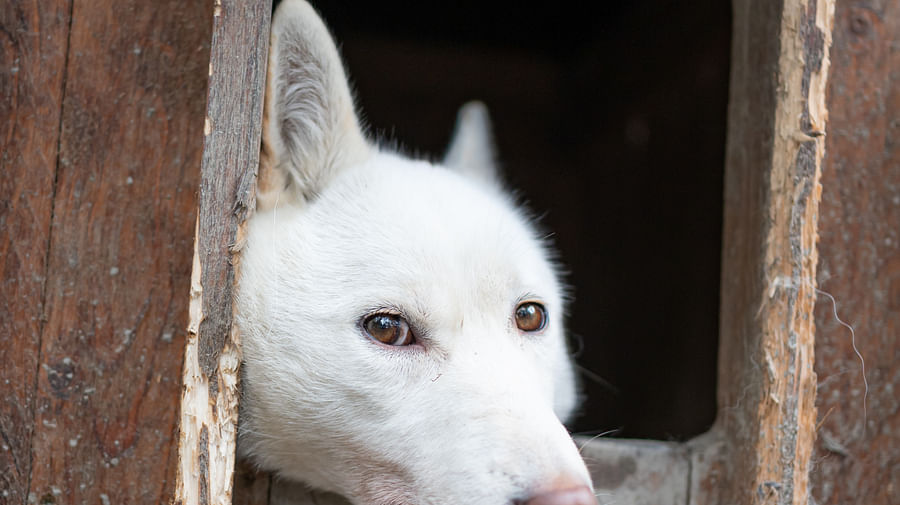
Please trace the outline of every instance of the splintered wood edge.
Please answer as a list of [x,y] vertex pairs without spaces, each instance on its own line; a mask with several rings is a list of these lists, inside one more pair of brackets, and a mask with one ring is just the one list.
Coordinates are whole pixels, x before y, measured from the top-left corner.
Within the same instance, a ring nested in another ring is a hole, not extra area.
[[694,461],[690,503],[806,505],[811,452],[815,435],[814,320],[817,224],[827,113],[825,95],[835,0],[786,0],[774,3],[736,0],[726,163],[718,385],[719,413],[712,431],[691,443]]
[[760,316],[762,321],[761,362],[756,377],[763,384],[757,410],[758,419],[756,452],[758,460],[753,490],[766,501],[807,505],[810,462],[815,435],[816,375],[814,371],[814,309],[816,297],[817,235],[818,209],[821,193],[820,181],[827,115],[825,99],[835,0],[786,1],[781,26],[781,47],[772,167],[769,182],[769,226],[765,244],[765,272],[767,289],[760,303]]
[[[252,2],[216,0],[214,5],[212,49],[210,57],[208,97],[204,130],[204,153],[201,171],[200,208],[196,224],[191,280],[188,334],[185,348],[176,485],[173,502],[178,505],[229,505],[232,500],[240,390],[240,334],[233,322],[234,306],[230,301],[234,279],[239,279],[240,247],[244,240],[246,223],[255,209],[256,177],[259,164],[262,110],[268,49],[271,3],[265,0]],[[204,287],[213,295],[204,299]]]
[[[235,462],[236,432],[238,411],[240,351],[238,333],[233,329],[231,341],[224,346],[219,355],[217,373],[219,386],[215,401],[210,401],[209,381],[200,366],[198,331],[203,318],[202,305],[203,288],[200,281],[202,269],[199,253],[198,241],[195,237],[191,282],[188,335],[185,353],[181,407],[178,468],[175,499],[176,504],[231,504],[231,488]],[[195,229],[195,234],[199,233],[199,221]]]
[[[696,442],[694,456],[703,456],[708,474],[695,467],[690,503],[807,505],[811,453],[815,436],[814,308],[816,291],[817,225],[821,172],[827,115],[825,97],[835,0],[785,0],[779,7],[742,0],[735,5],[739,16],[764,15],[767,19],[736,19],[742,29],[735,43],[732,89],[737,89],[730,107],[729,157],[726,180],[741,187],[726,187],[726,221],[742,229],[725,229],[723,267],[744,269],[739,271],[723,271],[723,331],[720,343],[719,384],[720,411],[711,437]],[[777,51],[749,56],[754,51],[767,51],[756,46],[759,36],[778,37]],[[757,77],[763,84],[733,82]],[[762,118],[764,124],[751,123]]]

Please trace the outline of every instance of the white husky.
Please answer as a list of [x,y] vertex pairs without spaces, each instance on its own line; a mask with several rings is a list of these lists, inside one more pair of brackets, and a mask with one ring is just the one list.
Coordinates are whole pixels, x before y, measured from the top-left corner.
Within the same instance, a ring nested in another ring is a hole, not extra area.
[[563,424],[577,403],[575,382],[564,339],[562,290],[544,244],[503,191],[494,167],[486,111],[476,103],[462,108],[455,137],[443,165],[408,159],[370,143],[362,133],[337,51],[316,11],[300,0],[285,0],[274,15],[271,43],[259,209],[250,223],[238,287],[237,320],[245,342],[240,452],[263,468],[318,489],[342,494],[355,504],[594,505],[589,474]]

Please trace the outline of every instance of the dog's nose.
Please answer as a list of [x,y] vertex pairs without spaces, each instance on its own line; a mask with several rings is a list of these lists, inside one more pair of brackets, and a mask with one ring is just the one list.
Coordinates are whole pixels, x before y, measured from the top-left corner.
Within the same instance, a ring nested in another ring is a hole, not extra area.
[[521,503],[521,505],[597,505],[597,501],[591,489],[586,486],[581,486],[563,489],[554,489],[545,491],[537,494]]

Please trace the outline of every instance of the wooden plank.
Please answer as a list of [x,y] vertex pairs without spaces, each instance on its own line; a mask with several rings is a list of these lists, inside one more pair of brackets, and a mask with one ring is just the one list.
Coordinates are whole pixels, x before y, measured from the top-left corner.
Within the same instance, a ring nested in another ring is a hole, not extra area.
[[174,442],[180,367],[187,314],[184,298],[189,286],[190,256],[202,132],[202,97],[205,89],[210,10],[204,1],[77,1],[73,6],[62,115],[62,122],[46,291],[45,325],[42,332],[32,452],[33,463],[28,502],[48,503],[160,503],[170,499],[173,487]]
[[840,1],[837,6],[828,101],[831,121],[822,178],[823,192],[820,214],[820,261],[818,277],[820,287],[835,298],[839,316],[853,326],[857,348],[865,360],[868,389],[862,375],[861,362],[854,351],[851,331],[836,320],[831,298],[821,294],[816,307],[816,370],[820,378],[818,403],[820,429],[816,447],[813,496],[818,504],[864,503],[868,505],[900,504],[900,121],[900,0],[882,2]]
[[731,90],[726,161],[719,374],[719,412],[711,447],[726,447],[717,470],[700,480],[691,494],[692,503],[750,503],[807,504],[810,455],[814,438],[816,378],[813,367],[816,236],[820,165],[824,150],[825,107],[824,97],[833,10],[832,0],[787,0],[780,2],[734,1]]
[[64,0],[40,3],[4,2],[0,7],[0,155],[0,299],[0,399],[0,503],[21,503],[26,499],[31,471],[31,450],[35,400],[34,395],[41,334],[47,251],[49,244],[50,228],[69,27],[70,3]]
[[216,0],[215,5],[209,72],[209,87],[204,129],[205,139],[201,175],[199,211],[192,278],[189,337],[185,351],[176,504],[231,504],[238,414],[238,372],[240,361],[240,338],[232,326],[232,290],[239,258],[232,255],[241,240],[242,225],[255,208],[255,189],[259,155],[271,12],[271,3],[266,1]]

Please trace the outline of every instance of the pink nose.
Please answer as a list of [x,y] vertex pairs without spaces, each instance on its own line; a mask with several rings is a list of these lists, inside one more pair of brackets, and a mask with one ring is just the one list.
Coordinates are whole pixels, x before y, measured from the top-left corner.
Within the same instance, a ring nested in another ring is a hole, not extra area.
[[542,492],[522,502],[522,505],[595,505],[598,503],[591,489],[586,486],[580,486],[564,489],[555,489]]

